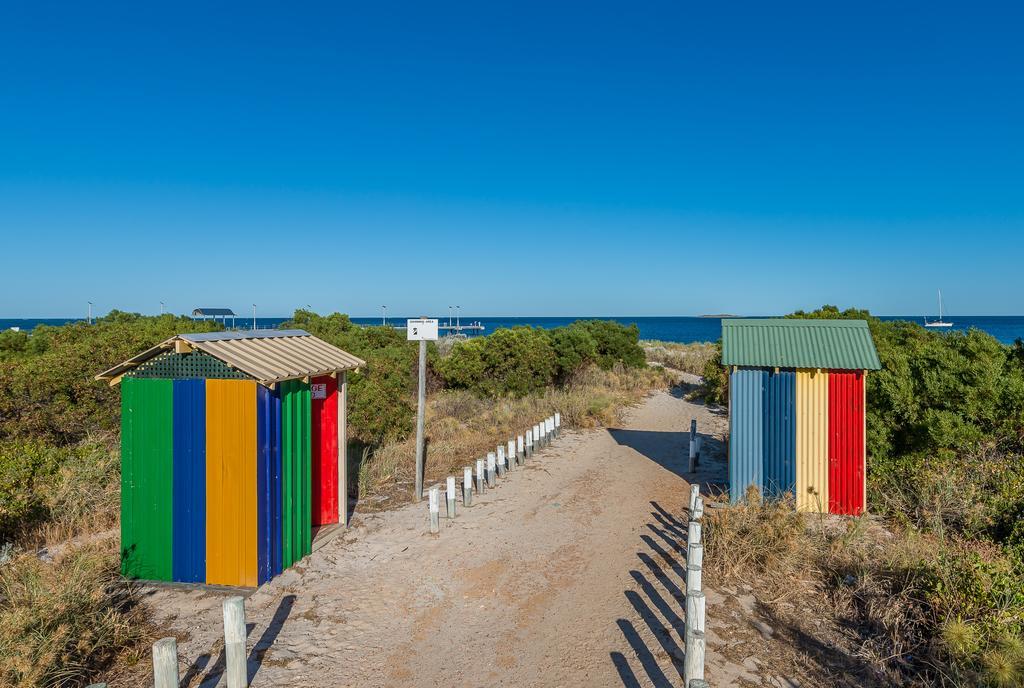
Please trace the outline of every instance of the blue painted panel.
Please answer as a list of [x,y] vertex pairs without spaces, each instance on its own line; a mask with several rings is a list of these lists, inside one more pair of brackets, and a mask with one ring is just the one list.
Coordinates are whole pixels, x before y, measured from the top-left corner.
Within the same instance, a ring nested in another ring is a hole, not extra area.
[[752,485],[763,491],[763,401],[766,376],[765,370],[753,368],[739,368],[730,374],[730,422],[729,467],[730,496],[733,504],[743,498],[748,487]]
[[173,505],[172,512],[173,546],[172,568],[174,581],[204,583],[206,578],[206,410],[205,381],[201,379],[173,381]]
[[781,370],[777,372],[766,372],[763,403],[763,444],[764,460],[763,475],[764,491],[766,496],[778,498],[788,492],[795,494],[795,449],[796,433],[795,410],[795,370]]
[[273,462],[272,469],[273,489],[272,493],[273,503],[273,516],[272,520],[273,530],[271,549],[270,575],[278,575],[285,569],[283,560],[285,543],[282,531],[284,521],[281,502],[283,485],[282,476],[281,423],[281,394],[280,387],[271,392],[272,429],[273,433],[270,437],[270,445],[273,449]]
[[258,384],[257,391],[257,535],[258,584],[266,582],[279,573],[281,564],[280,474],[280,398],[276,393]]

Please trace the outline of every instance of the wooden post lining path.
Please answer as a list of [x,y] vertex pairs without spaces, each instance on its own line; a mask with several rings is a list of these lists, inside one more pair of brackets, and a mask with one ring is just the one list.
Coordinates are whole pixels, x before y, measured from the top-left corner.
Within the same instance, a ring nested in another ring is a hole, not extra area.
[[244,599],[240,596],[232,596],[223,601],[223,611],[226,667],[226,682],[227,688],[245,688],[247,684],[246,635],[246,625],[244,605]]

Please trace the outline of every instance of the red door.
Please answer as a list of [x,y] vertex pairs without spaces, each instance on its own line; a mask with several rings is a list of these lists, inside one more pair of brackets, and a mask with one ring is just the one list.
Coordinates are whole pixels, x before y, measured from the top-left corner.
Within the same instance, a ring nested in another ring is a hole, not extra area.
[[311,422],[312,466],[312,522],[314,526],[339,523],[338,498],[338,437],[337,426],[338,416],[337,379],[329,376],[312,378],[311,384],[312,416]]
[[864,376],[862,371],[844,371],[830,370],[828,403],[829,425],[828,431],[829,441],[829,512],[835,514],[857,515],[864,511],[865,460],[864,415]]

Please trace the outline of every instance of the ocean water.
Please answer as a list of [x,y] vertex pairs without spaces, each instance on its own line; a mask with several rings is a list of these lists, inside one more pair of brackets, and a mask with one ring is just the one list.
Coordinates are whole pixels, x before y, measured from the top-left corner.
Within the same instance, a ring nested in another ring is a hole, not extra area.
[[[597,318],[638,325],[641,338],[684,343],[714,341],[721,337],[721,318],[709,318],[674,316],[654,317],[623,317]],[[1018,338],[1024,338],[1024,316],[964,316],[946,315],[945,319],[954,323],[951,329],[964,331],[970,328],[977,328],[990,334],[1008,345]],[[591,316],[567,317],[480,317],[469,316],[460,318],[461,324],[478,323],[483,325],[485,335],[497,328],[525,325],[548,328],[563,326],[580,319],[591,319]],[[0,330],[16,327],[29,330],[39,324],[58,325],[83,320],[74,318],[40,319],[0,319]],[[278,327],[286,318],[274,318],[257,318],[257,326],[261,329]],[[908,320],[919,323],[923,322],[923,316],[879,316],[884,320]],[[380,317],[364,318],[351,318],[355,323],[367,325],[381,325]],[[239,329],[251,327],[252,319],[238,317],[234,322]],[[388,325],[404,325],[406,318],[388,317]],[[448,318],[439,318],[442,325],[448,325]]]

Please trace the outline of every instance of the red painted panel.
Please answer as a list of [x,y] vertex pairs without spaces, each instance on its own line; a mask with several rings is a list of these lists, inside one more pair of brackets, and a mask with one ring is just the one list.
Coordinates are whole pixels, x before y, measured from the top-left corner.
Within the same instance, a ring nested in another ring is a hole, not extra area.
[[835,514],[857,515],[864,511],[864,464],[864,375],[862,371],[844,371],[830,370],[828,404],[829,426],[828,430],[829,442],[829,512]]
[[338,498],[338,435],[337,428],[338,416],[337,379],[329,376],[312,378],[311,383],[312,411],[311,427],[312,431],[312,525],[339,523]]

